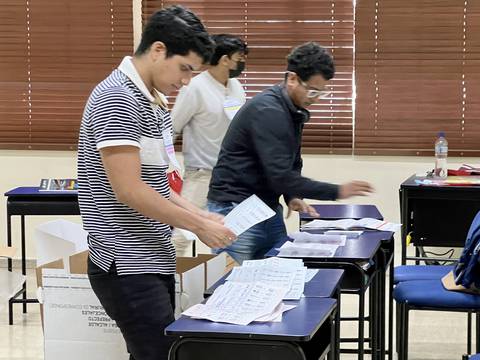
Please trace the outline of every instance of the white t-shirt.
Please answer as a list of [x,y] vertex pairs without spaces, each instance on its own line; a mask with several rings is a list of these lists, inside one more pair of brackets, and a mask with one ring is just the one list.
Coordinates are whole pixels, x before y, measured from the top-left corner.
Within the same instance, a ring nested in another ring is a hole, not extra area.
[[234,103],[243,105],[246,100],[244,91],[239,81],[233,78],[229,79],[226,87],[215,79],[208,71],[204,71],[192,79],[189,85],[182,88],[177,97],[172,113],[173,128],[176,133],[183,133],[183,151],[185,168],[193,169],[198,168],[211,170],[216,164],[222,141],[231,121],[225,108]]

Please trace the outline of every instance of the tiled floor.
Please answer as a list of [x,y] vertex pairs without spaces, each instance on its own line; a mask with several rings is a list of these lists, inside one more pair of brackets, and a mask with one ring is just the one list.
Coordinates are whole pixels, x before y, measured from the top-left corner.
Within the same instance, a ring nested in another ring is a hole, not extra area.
[[[442,360],[460,360],[462,354],[466,352],[466,314],[435,312],[422,312],[412,312],[410,323],[410,360],[425,360],[429,359]],[[29,312],[25,315],[21,313],[21,305],[15,305],[14,326],[8,326],[8,309],[6,305],[0,312],[0,360],[38,360],[43,359],[43,336],[38,305],[29,305]],[[357,296],[342,296],[342,315],[351,315],[355,314]],[[354,336],[357,329],[349,322],[342,327],[342,336]],[[29,270],[28,280],[30,293],[34,295],[34,288],[35,280],[33,270]],[[355,355],[342,355],[340,359],[355,359]]]

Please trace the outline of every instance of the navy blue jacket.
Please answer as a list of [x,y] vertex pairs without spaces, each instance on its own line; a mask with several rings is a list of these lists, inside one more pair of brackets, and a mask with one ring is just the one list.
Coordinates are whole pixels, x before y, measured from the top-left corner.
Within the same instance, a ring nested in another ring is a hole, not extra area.
[[471,224],[462,254],[453,271],[456,285],[461,285],[470,290],[480,291],[480,212],[478,212]]
[[284,196],[286,202],[295,197],[322,200],[335,200],[338,196],[338,185],[320,182],[302,176],[301,142],[304,123],[309,120],[309,112],[294,105],[283,86],[277,85],[266,90],[249,101],[240,109],[232,121],[222,143],[218,161],[213,170],[208,196],[209,200],[220,202],[240,202],[254,194],[261,198],[265,203],[274,209],[278,206],[280,195]]

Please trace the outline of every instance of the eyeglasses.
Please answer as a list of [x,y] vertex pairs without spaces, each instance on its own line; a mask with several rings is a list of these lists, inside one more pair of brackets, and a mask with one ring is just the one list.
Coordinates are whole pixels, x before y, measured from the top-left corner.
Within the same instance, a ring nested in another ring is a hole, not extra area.
[[313,89],[307,84],[303,81],[297,76],[297,78],[301,86],[305,87],[307,90],[307,97],[311,99],[321,97],[319,98],[323,99],[329,96],[332,92],[333,91],[327,90],[323,90]]

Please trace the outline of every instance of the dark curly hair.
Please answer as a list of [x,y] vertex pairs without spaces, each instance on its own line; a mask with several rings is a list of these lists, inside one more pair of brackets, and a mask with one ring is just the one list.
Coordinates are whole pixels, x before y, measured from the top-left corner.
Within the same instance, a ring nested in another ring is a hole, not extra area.
[[287,57],[288,64],[287,69],[289,71],[294,72],[299,76],[301,80],[306,81],[312,76],[318,74],[322,75],[325,80],[330,80],[335,75],[335,68],[332,55],[324,48],[315,42],[308,42],[295,47]]
[[176,5],[165,8],[152,14],[143,30],[141,41],[135,53],[137,55],[142,55],[149,49],[154,42],[160,41],[165,44],[167,51],[167,58],[176,55],[187,56],[191,51],[201,57],[204,63],[209,62],[214,50],[214,44],[201,21],[193,12],[181,6]]

